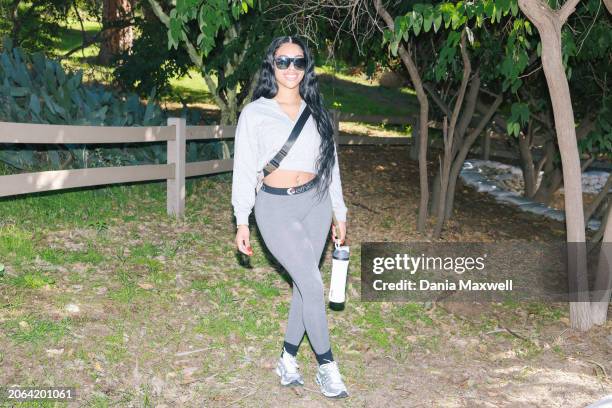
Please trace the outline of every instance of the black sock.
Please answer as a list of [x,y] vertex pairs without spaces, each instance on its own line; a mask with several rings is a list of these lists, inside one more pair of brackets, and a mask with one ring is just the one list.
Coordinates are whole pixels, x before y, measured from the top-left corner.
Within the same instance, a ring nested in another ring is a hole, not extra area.
[[330,348],[328,351],[322,354],[315,354],[318,364],[320,365],[328,363],[334,361],[332,353]]
[[[298,351],[299,345],[294,345],[285,341],[284,342],[283,347],[288,353],[295,357],[296,356]],[[282,352],[281,355],[282,357]]]

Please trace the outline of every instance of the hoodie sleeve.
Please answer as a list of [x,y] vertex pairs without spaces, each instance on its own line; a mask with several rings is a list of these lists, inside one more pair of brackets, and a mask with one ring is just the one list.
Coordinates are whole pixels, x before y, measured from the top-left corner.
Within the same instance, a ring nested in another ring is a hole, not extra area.
[[344,202],[342,188],[337,152],[335,144],[334,146],[334,156],[335,160],[334,165],[332,169],[332,177],[329,188],[330,196],[332,204],[333,211],[335,216],[338,221],[346,221],[347,208]]
[[257,181],[257,146],[256,133],[252,122],[253,120],[246,106],[242,111],[239,117],[236,129],[234,144],[233,171],[232,182],[232,196],[231,200],[234,210],[234,214],[236,218],[236,224],[248,224],[249,217],[255,202],[255,189]]

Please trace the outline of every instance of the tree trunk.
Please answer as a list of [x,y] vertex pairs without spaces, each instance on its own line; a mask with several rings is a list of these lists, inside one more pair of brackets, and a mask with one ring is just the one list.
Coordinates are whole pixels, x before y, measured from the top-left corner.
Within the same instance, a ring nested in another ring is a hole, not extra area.
[[481,119],[475,129],[473,129],[464,141],[456,156],[451,170],[447,195],[446,214],[446,220],[450,219],[454,205],[456,185],[459,175],[470,149],[480,134],[484,131],[486,126],[497,111],[503,100],[502,96],[500,94],[495,100],[489,109],[489,110]]
[[467,130],[473,118],[479,94],[481,81],[479,68],[477,68],[470,82],[470,86],[465,98],[465,105],[462,110],[461,114],[461,118],[458,123],[456,133],[456,141],[454,151],[454,155],[461,146]]
[[[544,149],[543,166],[544,173],[541,181],[535,193],[532,197],[534,201],[547,205],[549,205],[552,200],[554,193],[561,187],[563,179],[561,170],[555,165],[554,160],[557,150],[554,141],[548,140],[545,145]],[[539,170],[535,174],[539,174]]]
[[528,125],[529,129],[526,135],[522,133],[518,134],[519,149],[524,185],[524,196],[531,199],[535,193],[535,189],[537,180],[537,174],[535,174],[535,170],[531,148],[531,143],[533,135],[533,125],[531,119]]
[[[588,223],[591,218],[595,213],[604,199],[608,194],[608,193],[612,187],[612,176],[609,175],[604,186],[592,203],[585,209],[585,223]],[[603,223],[602,226],[603,228]]]
[[599,325],[606,324],[608,307],[611,298],[612,290],[612,216],[610,216],[612,209],[612,205],[608,205],[608,208],[603,220],[601,227],[604,231],[597,267],[597,274],[594,287],[594,298],[591,304],[592,318],[593,323]]
[[14,0],[11,5],[7,7],[7,14],[10,18],[12,23],[11,38],[15,46],[19,46],[19,33],[21,26],[21,21],[19,17],[19,6],[21,2],[20,0]]
[[568,269],[570,273],[570,289],[576,292],[575,302],[570,302],[570,321],[572,327],[584,331],[592,327],[590,301],[588,291],[585,230],[580,161],[576,138],[575,124],[570,91],[562,60],[561,28],[580,0],[568,0],[559,10],[553,11],[544,0],[518,0],[521,9],[537,28],[540,35],[542,46],[542,64],[552,102],[556,132],[561,156],[563,172],[567,237],[569,253],[568,260]]
[[441,184],[440,179],[441,175],[441,171],[439,168],[435,175],[432,184],[432,196],[430,212],[433,213],[431,214],[435,213],[439,205],[440,195],[440,186]]
[[133,40],[133,31],[131,26],[121,27],[116,27],[127,19],[132,10],[132,3],[128,0],[103,0],[103,33],[100,51],[98,57],[101,64],[105,65],[109,64],[113,57],[130,48],[131,48]]
[[409,155],[411,160],[415,161],[419,159],[420,145],[419,141],[420,139],[419,135],[420,133],[419,131],[420,127],[419,122],[419,118],[417,117],[416,123],[412,128],[412,143],[410,147],[410,151]]
[[[453,157],[453,151],[454,135],[460,110],[463,104],[464,99],[471,71],[471,63],[467,51],[466,39],[465,29],[461,35],[460,47],[463,63],[463,74],[461,83],[448,130],[448,136],[444,134],[444,158],[441,168],[439,204],[438,202],[436,224],[431,238],[439,238],[444,224],[446,211],[446,197],[450,175],[451,165]],[[445,120],[445,128],[446,126],[446,118]]]
[[221,111],[221,118],[220,125],[231,125],[237,123],[238,112],[237,111],[238,106],[235,89],[227,89],[225,92],[225,96],[227,101],[225,109]]
[[445,221],[450,220],[454,204],[454,197],[457,178],[465,159],[465,155],[459,164],[459,169],[455,172],[457,152],[462,149],[462,147],[465,143],[469,143],[468,152],[473,142],[469,142],[465,140],[465,133],[474,116],[475,109],[478,98],[481,82],[479,69],[477,69],[470,83],[470,87],[465,98],[465,105],[462,110],[462,116],[457,126],[455,143],[453,145],[453,149],[449,182],[445,207]]
[[[458,107],[455,102],[454,110],[458,109],[461,114],[461,118],[451,131],[453,135],[451,150],[449,156],[450,170],[448,179],[445,183],[446,187],[446,199],[444,203],[444,222],[450,219],[454,204],[454,197],[457,178],[467,154],[463,158],[459,164],[459,169],[455,171],[455,159],[465,142],[464,137],[469,125],[473,119],[477,104],[480,88],[480,78],[479,69],[477,69],[470,83],[469,89],[465,95],[465,105]],[[432,197],[431,212],[435,213],[440,205],[440,198],[442,179],[443,165],[436,174],[433,183],[433,190]],[[438,96],[430,85],[425,84],[425,88],[443,112],[452,116],[452,113],[444,101]],[[470,141],[468,148],[468,152],[474,141]]]
[[607,216],[609,215],[608,211],[611,204],[612,206],[612,199],[606,198],[606,202],[602,206],[600,210],[601,214],[602,222],[600,227],[591,238],[589,244],[594,245],[598,244],[603,238],[605,230],[605,226],[607,222]]
[[533,197],[534,201],[548,206],[552,201],[555,192],[561,188],[563,180],[563,173],[559,168],[553,167],[551,171],[548,173],[545,171],[540,185]]
[[[425,229],[428,212],[429,191],[428,187],[427,158],[429,110],[429,103],[423,86],[423,82],[413,58],[410,52],[401,43],[398,48],[398,53],[409,74],[416,93],[420,108],[419,121],[419,169],[420,191],[420,201],[417,225],[417,230],[422,233]],[[383,5],[381,0],[375,0],[375,8],[377,13],[384,21],[390,30],[394,30],[394,20]]]

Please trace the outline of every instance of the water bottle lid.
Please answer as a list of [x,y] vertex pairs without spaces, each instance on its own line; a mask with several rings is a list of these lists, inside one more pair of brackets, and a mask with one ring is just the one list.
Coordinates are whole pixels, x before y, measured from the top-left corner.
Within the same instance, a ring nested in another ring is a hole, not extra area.
[[348,260],[349,258],[349,251],[348,251],[346,246],[343,246],[339,245],[335,240],[334,242],[335,248],[333,252],[332,251],[332,256],[334,259],[341,260]]

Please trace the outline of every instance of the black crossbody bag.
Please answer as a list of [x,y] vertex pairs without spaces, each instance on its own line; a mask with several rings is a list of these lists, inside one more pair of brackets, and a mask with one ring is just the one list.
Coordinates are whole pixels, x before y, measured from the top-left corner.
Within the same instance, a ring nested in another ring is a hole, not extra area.
[[288,153],[297,138],[301,132],[311,112],[308,106],[306,106],[293,128],[289,137],[283,146],[271,160],[266,164],[262,170],[258,172],[258,178],[256,188],[256,193],[259,191],[263,182],[263,178],[278,168],[280,163]]

